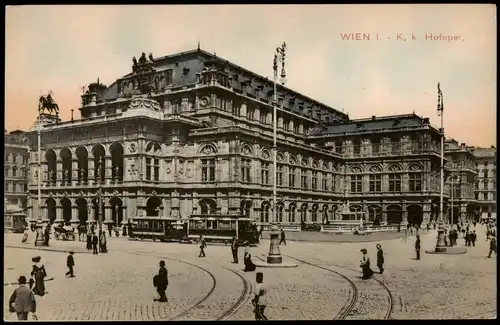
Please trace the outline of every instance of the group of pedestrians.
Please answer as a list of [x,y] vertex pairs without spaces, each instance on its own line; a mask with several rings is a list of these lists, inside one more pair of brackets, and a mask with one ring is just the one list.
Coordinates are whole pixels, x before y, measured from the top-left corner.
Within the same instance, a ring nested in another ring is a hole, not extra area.
[[26,287],[27,281],[26,276],[19,276],[18,281],[19,287],[14,290],[9,300],[9,311],[17,314],[18,320],[28,320],[29,313],[32,313],[33,319],[37,320],[36,311],[36,303],[35,294],[41,297],[45,295],[45,278],[47,277],[47,273],[45,267],[41,262],[41,256],[32,257],[33,266],[30,274],[29,287]]
[[[256,267],[256,266],[252,261],[252,257],[250,253],[249,245],[248,241],[245,241],[243,245],[244,245],[245,249],[244,254],[244,258],[243,260],[245,268],[244,271],[246,272],[250,272],[255,271]],[[234,236],[231,244],[231,248],[233,260],[234,265],[239,263],[238,257],[239,242]]]
[[[362,279],[369,279],[373,276],[374,272],[371,268],[371,264],[370,259],[367,253],[367,250],[363,248],[363,249],[360,250],[362,254],[361,260],[360,262],[360,266],[362,270]],[[376,246],[377,252],[377,264],[376,264],[379,269],[379,274],[383,274],[384,272],[384,265],[385,261],[384,254],[381,244],[377,244]]]
[[99,252],[103,253],[107,253],[107,244],[106,233],[103,231],[99,231],[99,236],[96,235],[95,231],[90,232],[87,235],[87,243],[86,247],[89,252],[91,249],[96,256]]

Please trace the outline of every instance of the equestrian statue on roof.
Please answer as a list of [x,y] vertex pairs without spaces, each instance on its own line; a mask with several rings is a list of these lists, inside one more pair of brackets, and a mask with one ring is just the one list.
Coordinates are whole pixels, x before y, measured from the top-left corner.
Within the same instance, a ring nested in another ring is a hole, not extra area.
[[43,114],[45,110],[50,114],[54,112],[56,116],[59,114],[59,109],[58,104],[54,101],[50,92],[49,93],[45,98],[43,95],[39,98],[39,115]]

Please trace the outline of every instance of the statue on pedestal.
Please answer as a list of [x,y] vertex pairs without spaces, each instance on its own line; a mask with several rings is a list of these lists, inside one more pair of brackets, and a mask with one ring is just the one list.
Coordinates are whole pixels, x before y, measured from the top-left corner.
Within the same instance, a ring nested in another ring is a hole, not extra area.
[[84,177],[85,179],[85,171],[82,167],[80,170],[80,176],[79,180],[82,182],[86,181],[85,180]]
[[69,182],[70,181],[69,172],[66,168],[64,171],[64,176],[63,180],[65,180]]

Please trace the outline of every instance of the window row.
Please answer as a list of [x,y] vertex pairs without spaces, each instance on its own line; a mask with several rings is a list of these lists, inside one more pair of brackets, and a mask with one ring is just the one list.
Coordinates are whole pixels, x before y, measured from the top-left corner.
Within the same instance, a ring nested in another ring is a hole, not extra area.
[[20,163],[24,164],[25,166],[28,162],[28,156],[9,154],[5,154],[4,157],[5,162]]
[[12,193],[26,193],[28,190],[28,186],[26,183],[20,184],[22,183],[9,182],[5,182],[4,184],[5,188],[5,192]]
[[[299,209],[293,203],[289,207],[287,216],[288,218],[287,222],[294,223],[300,221],[307,222],[307,216],[308,210],[306,206]],[[321,222],[325,218],[327,213],[326,210],[321,211],[317,206],[314,206],[310,212],[310,218],[312,222]],[[271,207],[269,203],[263,203],[260,213],[260,222],[266,223],[270,222]],[[277,204],[276,214],[277,222],[282,223],[285,219],[285,210],[282,204]]]
[[16,167],[14,167],[10,168],[9,166],[5,166],[4,169],[5,174],[4,177],[20,177],[27,178],[28,176],[28,171],[25,169],[20,169]]
[[475,194],[475,198],[476,200],[491,201],[496,201],[496,192],[489,193],[487,192],[476,192]]
[[[422,192],[422,174],[418,173],[409,173],[409,192]],[[401,192],[402,176],[401,174],[388,174],[389,178],[388,187],[387,192]],[[382,192],[382,175],[370,175],[369,178],[368,188],[368,192],[373,193],[378,193]],[[363,189],[363,175],[352,175],[350,183],[350,193],[362,193],[367,191]]]

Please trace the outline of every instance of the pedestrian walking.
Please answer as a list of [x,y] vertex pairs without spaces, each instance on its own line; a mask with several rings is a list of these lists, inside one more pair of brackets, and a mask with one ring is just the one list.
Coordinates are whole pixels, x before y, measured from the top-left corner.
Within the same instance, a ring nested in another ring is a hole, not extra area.
[[416,238],[415,246],[416,254],[416,260],[420,260],[420,254],[421,244],[420,235],[417,235]]
[[255,320],[260,321],[266,321],[269,319],[264,315],[267,304],[267,288],[263,282],[263,272],[256,272],[256,279],[255,296],[252,301],[254,308]]
[[107,242],[106,235],[105,231],[103,231],[100,238],[100,242],[101,252],[103,253],[107,253]]
[[263,226],[261,225],[259,229],[259,233],[260,239],[263,239]]
[[465,246],[470,246],[470,234],[471,233],[467,232],[464,237],[465,242]]
[[202,235],[200,235],[199,242],[199,244],[200,252],[198,257],[206,257],[204,250],[206,248],[206,244],[205,240]]
[[362,252],[362,257],[360,262],[360,266],[362,269],[362,279],[368,279],[372,277],[374,272],[373,271],[370,267],[370,260],[368,256],[367,255],[367,251],[368,250],[364,249],[359,250]]
[[408,238],[408,230],[409,232],[408,227],[406,227],[405,230],[405,234],[404,241],[406,242]]
[[43,264],[40,263],[41,259],[40,255],[35,257],[31,261],[35,263],[32,267],[30,282],[30,289],[33,288],[33,292],[35,295],[44,296],[45,294],[45,287],[44,280],[47,275],[46,270]]
[[245,244],[244,259],[244,263],[245,267],[244,272],[251,272],[255,271],[256,267],[251,258],[250,250],[249,249],[249,245],[248,241],[245,241],[244,246]]
[[99,240],[94,231],[92,234],[92,244],[93,254],[97,255],[98,253],[98,248]]
[[280,240],[279,244],[280,246],[283,242],[285,246],[286,244],[286,242],[285,233],[283,229],[281,229],[280,236]]
[[490,250],[488,256],[488,258],[491,258],[491,253],[494,252],[496,256],[497,255],[496,238],[493,236],[492,235],[490,242]]
[[87,235],[87,239],[86,237],[87,246],[86,244],[87,251],[90,251],[92,248],[92,237],[93,239],[92,233],[88,232]]
[[18,280],[19,286],[20,287],[16,288],[10,297],[9,302],[9,311],[13,313],[16,312],[18,320],[24,321],[28,320],[28,316],[29,312],[33,313],[36,320],[36,314],[35,316],[36,308],[36,300],[34,294],[30,289],[26,287],[26,276],[20,276]]
[[383,274],[384,270],[383,266],[384,262],[384,253],[382,249],[380,244],[378,244],[376,245],[377,251],[377,266],[379,269],[379,273],[382,274]]
[[68,276],[68,275],[71,277],[75,277],[74,273],[74,269],[73,269],[75,265],[74,259],[73,254],[74,256],[74,252],[69,252],[69,254],[67,257],[67,266],[69,270],[65,275]]
[[233,242],[232,240],[231,248],[233,259],[233,263],[238,264],[238,246],[239,248],[238,242],[236,238],[237,237],[233,237]]
[[477,235],[475,230],[474,229],[470,235],[471,236],[470,239],[471,241],[473,246],[475,247],[475,243],[477,239]]
[[109,237],[112,237],[112,224],[108,224],[108,229]]
[[168,280],[168,271],[166,268],[165,262],[162,259],[159,263],[159,270],[158,275],[154,276],[153,281],[154,286],[155,286],[160,297],[159,299],[154,299],[154,301],[164,302],[168,302],[168,300],[166,296],[166,291],[169,283]]
[[50,227],[48,224],[45,228],[44,233],[44,244],[45,246],[49,246],[50,232]]

